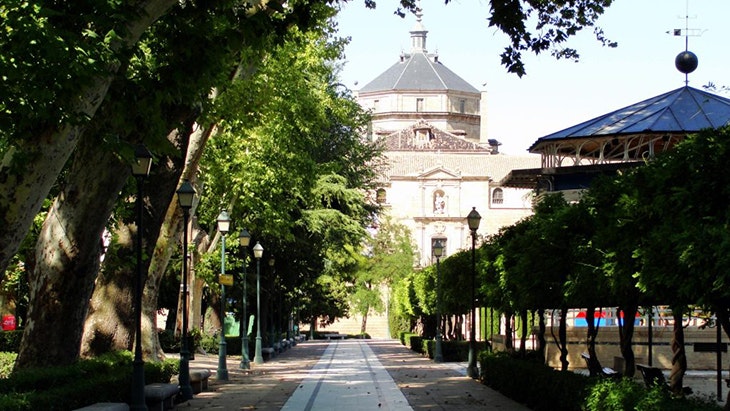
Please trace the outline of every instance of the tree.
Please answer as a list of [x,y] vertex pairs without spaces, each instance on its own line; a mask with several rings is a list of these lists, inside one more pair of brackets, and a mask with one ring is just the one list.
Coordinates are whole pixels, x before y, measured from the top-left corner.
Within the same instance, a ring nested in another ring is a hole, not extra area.
[[638,286],[638,279],[634,274],[640,270],[639,262],[635,256],[637,245],[636,239],[643,235],[638,229],[634,212],[636,192],[640,187],[627,184],[621,177],[607,177],[594,180],[583,199],[594,213],[596,232],[593,239],[596,248],[603,254],[601,271],[606,278],[612,301],[617,307],[617,314],[621,354],[624,359],[625,369],[619,371],[629,378],[635,374],[635,358],[633,348],[634,321],[640,304],[646,301],[644,296]]
[[[202,100],[207,99],[207,90],[227,77],[220,75],[235,62],[236,54],[220,42],[244,36],[246,32],[234,27],[235,13],[215,8],[206,14],[192,6],[166,15],[139,43],[137,53],[118,73],[108,92],[110,97],[88,125],[63,187],[37,246],[38,263],[30,293],[36,297],[28,316],[33,323],[21,347],[18,366],[42,365],[46,362],[55,364],[72,361],[76,358],[91,291],[99,269],[101,234],[111,215],[119,193],[130,175],[127,161],[131,156],[130,143],[144,141],[139,136],[145,136],[148,145],[162,156],[149,181],[157,188],[147,195],[144,231],[146,255],[162,255],[153,252],[181,173],[187,147],[187,136]],[[105,271],[111,280],[98,282],[86,342],[86,353],[102,352],[114,348],[131,348],[133,332],[132,290],[135,279],[128,260],[133,252],[130,241],[126,247],[114,248],[121,253],[118,266],[107,265]],[[158,354],[154,325],[157,295],[161,274],[151,277],[144,301],[147,355]],[[38,350],[30,341],[44,339],[43,333],[66,336],[67,340],[54,345],[56,352]],[[203,47],[207,54],[183,53],[185,42],[178,42],[183,38],[201,44],[208,40],[210,47]],[[169,66],[197,67],[189,77],[179,77]],[[124,218],[119,218],[120,225],[109,228],[131,233]],[[66,300],[53,293],[35,291],[59,289],[70,296]],[[176,27],[181,21],[190,21],[187,32]],[[72,332],[56,332],[53,327],[64,327]],[[151,59],[151,49],[160,53],[156,59]],[[113,322],[109,318],[122,320],[121,328]],[[128,106],[136,106],[136,111],[125,111]],[[277,26],[270,21],[270,30],[275,31]],[[210,64],[197,64],[202,58]],[[169,141],[162,140],[157,136],[168,136]],[[139,125],[140,116],[147,120]]]
[[354,292],[351,298],[352,306],[355,312],[362,316],[361,333],[366,333],[367,316],[371,310],[377,313],[382,313],[384,309],[381,287],[392,289],[394,284],[407,276],[412,270],[414,258],[414,249],[409,231],[405,226],[395,223],[388,215],[380,219],[375,232],[365,243],[365,249],[354,277],[355,283]]
[[[216,13],[207,13],[208,5],[166,1],[103,2],[90,6],[86,3],[55,5],[37,2],[13,2],[0,7],[5,29],[0,40],[0,62],[5,78],[0,85],[0,93],[4,98],[0,118],[0,153],[4,157],[0,166],[0,222],[0,272],[4,272],[57,178],[101,105],[107,98],[111,85],[119,76],[119,71],[133,62],[140,38],[164,24],[155,24],[163,17],[173,16],[167,21],[173,30],[165,32],[173,42],[195,13],[216,18],[226,12],[241,23],[237,26],[253,36],[264,26],[248,21],[252,15],[283,13],[302,26],[308,26],[312,10],[331,2],[287,2],[288,15],[280,2],[263,0],[255,3],[225,3],[216,8]],[[521,59],[521,51],[539,52],[550,50],[555,57],[578,58],[576,50],[560,48],[568,38],[586,27],[592,27],[597,19],[610,4],[611,0],[593,0],[562,2],[511,1],[492,0],[490,24],[507,34],[511,43],[502,55],[503,63],[512,72],[522,76],[525,72]],[[211,51],[239,50],[241,46],[233,36],[228,41],[212,42]],[[169,74],[180,78],[182,71],[206,65],[168,65]],[[416,9],[415,0],[399,0],[397,14]],[[537,15],[535,33],[527,29],[526,20]],[[597,38],[605,44],[611,45],[597,28]],[[375,7],[375,1],[365,0],[367,7]],[[197,47],[198,52],[209,50]]]
[[670,384],[673,391],[680,395],[682,391],[682,380],[686,367],[686,355],[684,351],[682,319],[690,306],[695,304],[712,309],[721,321],[726,318],[728,273],[727,268],[728,237],[727,226],[730,221],[726,201],[730,187],[730,181],[724,170],[729,148],[728,144],[730,133],[726,127],[718,130],[706,130],[686,139],[672,150],[657,157],[627,177],[629,184],[642,189],[637,191],[635,213],[639,227],[644,233],[637,252],[642,267],[639,277],[639,287],[654,301],[670,301],[675,323],[674,327],[672,369],[670,376]]

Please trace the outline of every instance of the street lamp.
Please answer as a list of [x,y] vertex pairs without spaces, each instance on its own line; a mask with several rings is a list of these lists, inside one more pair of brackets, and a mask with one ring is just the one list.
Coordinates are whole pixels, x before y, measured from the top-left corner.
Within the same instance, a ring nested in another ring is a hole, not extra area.
[[131,410],[147,410],[144,391],[145,382],[144,377],[144,362],[142,356],[142,331],[141,327],[142,311],[142,291],[143,275],[142,271],[143,199],[143,185],[144,179],[149,176],[152,160],[152,155],[142,144],[135,147],[135,161],[132,165],[132,173],[136,179],[137,191],[136,208],[137,214],[136,221],[137,225],[136,246],[136,279],[134,300],[135,312],[135,349],[133,365],[132,386],[132,399]]
[[441,321],[439,309],[440,305],[440,266],[439,268],[440,259],[443,255],[444,251],[444,245],[440,239],[436,239],[432,245],[432,252],[434,257],[436,257],[436,271],[437,275],[436,280],[436,317],[437,321],[435,346],[434,355],[434,362],[438,363],[443,362],[443,360],[441,326]]
[[222,245],[221,252],[221,268],[219,280],[221,287],[221,326],[219,348],[219,358],[217,372],[217,379],[220,381],[228,381],[228,373],[226,361],[226,352],[227,344],[225,338],[225,320],[226,316],[225,305],[225,283],[229,282],[225,274],[225,239],[230,227],[230,218],[226,210],[222,210],[217,219],[218,230],[221,234]]
[[476,362],[475,343],[475,295],[476,279],[475,256],[476,233],[480,223],[481,217],[474,206],[467,217],[468,226],[471,232],[472,242],[472,258],[471,299],[471,313],[470,336],[468,356],[467,375],[472,378],[478,378],[478,371]]
[[239,241],[244,250],[243,269],[242,276],[243,288],[242,326],[243,329],[242,334],[242,359],[240,365],[240,369],[250,369],[250,362],[248,352],[248,336],[247,313],[247,292],[246,269],[247,249],[250,243],[251,236],[246,229],[242,229],[239,236]]
[[263,364],[264,362],[262,354],[261,322],[260,303],[260,260],[263,255],[264,248],[262,247],[258,241],[253,248],[254,256],[257,261],[256,267],[257,271],[256,273],[257,287],[256,291],[257,297],[257,309],[256,322],[257,326],[255,350],[254,364]]
[[270,285],[269,300],[271,329],[270,338],[271,349],[276,353],[276,343],[277,337],[278,325],[275,319],[275,296],[274,296],[276,284],[275,271],[275,257],[270,257],[268,262],[270,267]]
[[187,263],[188,223],[189,212],[192,207],[196,193],[194,189],[186,178],[177,191],[178,199],[179,204],[183,211],[183,272],[182,279],[183,283],[182,292],[182,324],[179,379],[182,400],[185,401],[193,398],[193,391],[190,383],[189,368],[189,361],[190,355],[188,343],[188,308],[187,304],[188,296],[188,267]]

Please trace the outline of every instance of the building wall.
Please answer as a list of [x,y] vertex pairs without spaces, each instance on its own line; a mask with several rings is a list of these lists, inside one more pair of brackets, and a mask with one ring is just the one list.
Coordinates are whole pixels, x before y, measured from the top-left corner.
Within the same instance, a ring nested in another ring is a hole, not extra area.
[[[372,110],[374,115],[372,127],[375,135],[397,131],[408,127],[421,118],[427,119],[433,125],[443,130],[455,133],[473,141],[480,141],[480,117],[481,95],[477,93],[472,93],[448,91],[436,92],[393,91],[389,93],[371,93],[358,97],[359,102],[365,109]],[[418,103],[421,98],[422,104]],[[462,111],[462,101],[464,102]]]
[[436,238],[446,239],[446,256],[471,247],[471,234],[466,225],[466,217],[474,206],[482,217],[478,234],[482,238],[495,233],[503,226],[510,225],[531,214],[530,190],[502,188],[504,201],[498,204],[492,204],[490,198],[490,180],[487,176],[468,177],[452,174],[446,169],[426,176],[404,176],[391,178],[386,191],[386,208],[391,217],[409,228],[419,252],[419,261],[422,267],[431,265],[431,243]]

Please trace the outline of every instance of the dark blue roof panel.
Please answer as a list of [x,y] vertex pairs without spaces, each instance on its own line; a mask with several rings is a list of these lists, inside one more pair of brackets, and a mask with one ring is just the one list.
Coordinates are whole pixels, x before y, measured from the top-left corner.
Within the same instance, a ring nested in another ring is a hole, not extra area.
[[395,64],[359,90],[360,93],[397,90],[429,91],[434,90],[448,90],[463,91],[473,93],[480,93],[477,89],[457,75],[438,61],[432,61],[425,53],[416,52]]
[[597,136],[620,135],[643,133],[680,132],[691,133],[707,128],[717,128],[730,124],[730,99],[690,87],[686,86],[620,109],[546,136],[540,138],[532,145],[530,149],[542,142],[572,138],[581,138]]

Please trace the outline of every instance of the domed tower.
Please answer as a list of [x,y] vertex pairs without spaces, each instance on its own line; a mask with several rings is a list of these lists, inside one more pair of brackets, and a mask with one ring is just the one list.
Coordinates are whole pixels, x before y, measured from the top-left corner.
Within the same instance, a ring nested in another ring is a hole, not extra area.
[[399,60],[389,68],[359,90],[358,99],[361,105],[373,112],[372,130],[373,138],[377,139],[407,128],[418,122],[425,123],[474,143],[482,143],[486,146],[487,136],[482,121],[483,108],[482,93],[441,63],[436,53],[428,53],[426,46],[427,32],[422,23],[422,12],[419,8],[416,13],[416,23],[410,32],[411,42],[411,53],[401,53]]

